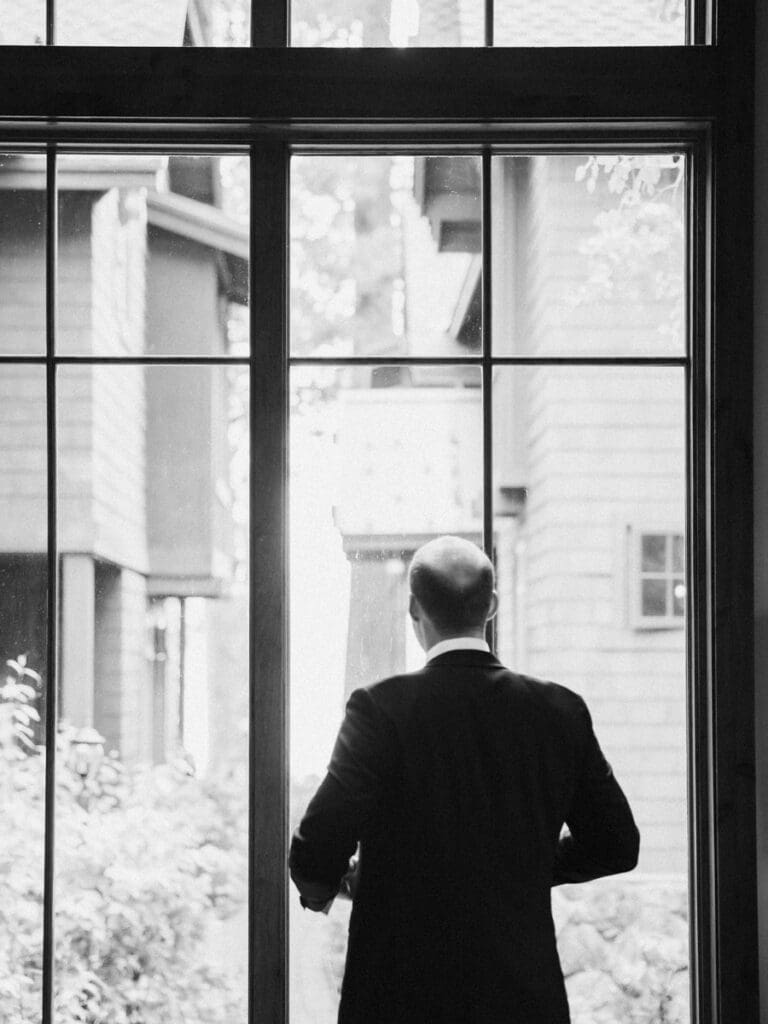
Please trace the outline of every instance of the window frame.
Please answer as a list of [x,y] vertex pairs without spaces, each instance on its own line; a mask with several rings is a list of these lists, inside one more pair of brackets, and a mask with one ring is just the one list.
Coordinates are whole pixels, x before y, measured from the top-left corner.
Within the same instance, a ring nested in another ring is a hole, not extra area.
[[[698,1024],[758,1024],[755,830],[751,439],[753,4],[721,5],[715,15],[705,0],[693,4],[694,42],[717,44],[673,47],[363,51],[289,49],[285,3],[253,3],[253,49],[58,47],[0,47],[0,147],[35,145],[46,149],[49,183],[54,181],[56,145],[102,147],[249,146],[251,158],[251,430],[255,442],[251,450],[250,813],[250,1023],[287,1020],[287,727],[286,482],[288,271],[288,162],[291,149],[340,145],[391,148],[437,144],[572,147],[683,144],[690,149],[688,317],[693,346],[686,384],[689,488],[686,565],[690,566],[688,653],[690,880],[692,895],[692,1019]],[[52,1017],[55,680],[49,678],[44,932],[43,1024],[51,1024]],[[56,193],[49,188],[47,204],[47,296],[45,365],[49,408],[56,402],[56,355]],[[56,458],[49,459],[49,625],[57,622]],[[56,422],[48,417],[48,450],[55,452]],[[55,665],[55,629],[49,629],[49,665]],[[54,0],[47,0],[48,39],[52,39]],[[266,689],[255,685],[258,674],[281,684]],[[0,357],[0,363],[34,362],[27,357]],[[445,87],[454,78],[463,82],[460,95]]]

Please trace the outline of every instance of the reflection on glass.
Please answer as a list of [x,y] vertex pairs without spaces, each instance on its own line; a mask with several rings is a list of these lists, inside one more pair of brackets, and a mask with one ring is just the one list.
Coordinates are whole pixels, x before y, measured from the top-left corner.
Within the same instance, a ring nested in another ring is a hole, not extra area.
[[41,367],[7,366],[0,368],[0,642],[0,888],[0,985],[4,1020],[36,1024],[41,1016],[43,854],[44,848],[44,741],[47,626],[47,580],[45,374]]
[[291,7],[291,41],[294,46],[354,47],[445,47],[482,46],[484,39],[484,10],[482,0],[462,0],[461,4],[448,0],[386,0],[382,3],[366,0],[293,0]]
[[247,1013],[248,648],[247,546],[248,387],[242,368],[89,366],[62,367],[59,380],[60,695],[61,699],[56,812],[56,1020],[128,1020],[245,1024]]
[[478,352],[481,345],[481,184],[480,161],[477,157],[349,156],[294,156],[291,166],[291,349],[294,356],[466,355]]
[[685,351],[684,309],[685,159],[680,154],[629,154],[504,156],[492,160],[494,350],[499,355],[580,355],[679,354]]
[[250,3],[246,0],[163,0],[162,4],[153,0],[101,0],[100,4],[80,0],[56,0],[56,43],[71,45],[164,46],[248,46],[250,41]]
[[683,45],[686,41],[686,0],[613,0],[609,3],[593,0],[578,4],[569,3],[564,0],[496,0],[495,7],[494,43],[501,46],[592,46]]
[[0,354],[42,354],[45,350],[45,241],[46,165],[44,156],[24,153],[0,154],[0,261]]
[[[476,368],[407,369],[402,367],[338,369],[330,367],[295,367],[291,380],[290,516],[291,586],[290,701],[291,713],[291,819],[295,826],[326,767],[348,694],[356,687],[422,664],[424,658],[408,624],[407,568],[414,549],[434,535],[453,532],[480,542],[482,531],[480,375]],[[291,892],[290,1024],[334,1024],[344,960],[349,905],[337,900],[328,917],[303,913]]]
[[248,164],[246,156],[131,155],[62,155],[58,162],[59,216],[59,296],[57,342],[63,354],[128,355],[157,354],[180,355],[213,355],[242,354],[247,351],[248,262]]
[[597,1020],[689,1020],[688,988],[685,621],[682,558],[685,515],[685,400],[681,369],[541,367],[496,369],[494,381],[494,542],[500,594],[497,637],[499,657],[513,669],[570,686],[586,699],[602,746],[632,804],[641,834],[640,863],[635,872],[584,885],[553,890],[553,908],[573,1018],[577,1024],[592,1024]]

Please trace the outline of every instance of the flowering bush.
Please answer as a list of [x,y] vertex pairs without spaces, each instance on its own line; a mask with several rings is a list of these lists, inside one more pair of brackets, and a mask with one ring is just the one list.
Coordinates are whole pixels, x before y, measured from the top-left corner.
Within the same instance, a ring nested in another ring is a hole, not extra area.
[[[62,727],[57,738],[55,900],[56,922],[55,1020],[60,1024],[232,1024],[245,1020],[245,987],[211,966],[211,930],[214,923],[237,914],[243,907],[246,873],[247,786],[232,776],[211,780],[196,778],[186,762],[128,770],[116,757],[102,754],[84,765],[73,728]],[[5,1024],[28,1024],[39,1019],[42,929],[42,871],[45,752],[33,742],[37,713],[34,706],[40,679],[20,660],[8,663],[12,671],[0,689],[0,757],[2,761],[2,824],[0,828],[0,996]]]

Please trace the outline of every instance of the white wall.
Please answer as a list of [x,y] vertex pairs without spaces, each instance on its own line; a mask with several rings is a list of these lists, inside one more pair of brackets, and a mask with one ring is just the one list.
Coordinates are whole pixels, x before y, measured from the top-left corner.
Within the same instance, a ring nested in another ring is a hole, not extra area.
[[[768,459],[764,456],[755,459],[754,473],[755,525],[755,616],[757,782],[757,836],[761,1001],[761,1024],[768,1024]],[[765,453],[768,448],[768,290],[765,285],[768,280],[768,4],[756,3],[756,108],[755,135],[755,283],[754,452]]]

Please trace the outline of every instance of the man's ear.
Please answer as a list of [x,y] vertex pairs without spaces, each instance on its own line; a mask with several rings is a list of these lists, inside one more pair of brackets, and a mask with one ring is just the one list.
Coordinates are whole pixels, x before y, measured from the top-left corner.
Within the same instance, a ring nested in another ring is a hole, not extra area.
[[496,591],[493,591],[488,615],[486,621],[490,621],[496,616],[498,609],[498,595]]
[[409,600],[409,613],[411,618],[415,621],[420,621],[422,613],[421,606],[415,597],[411,592]]

